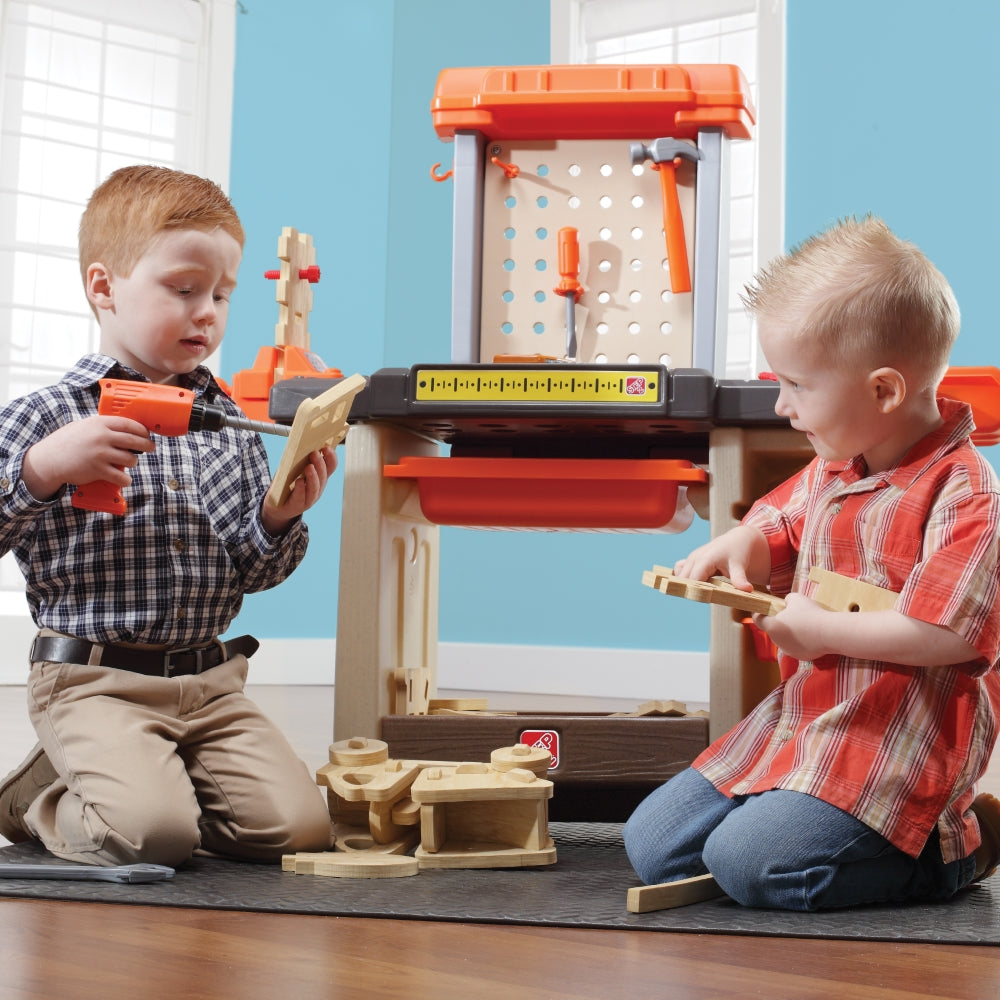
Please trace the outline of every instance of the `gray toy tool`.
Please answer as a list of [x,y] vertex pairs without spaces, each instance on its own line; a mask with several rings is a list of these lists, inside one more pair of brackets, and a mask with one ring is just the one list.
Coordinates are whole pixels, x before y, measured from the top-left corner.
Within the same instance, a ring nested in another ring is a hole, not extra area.
[[166,866],[140,863],[113,867],[102,867],[85,865],[12,864],[0,864],[0,878],[23,879],[41,879],[95,881],[105,881],[134,884],[157,882],[173,878],[175,869]]

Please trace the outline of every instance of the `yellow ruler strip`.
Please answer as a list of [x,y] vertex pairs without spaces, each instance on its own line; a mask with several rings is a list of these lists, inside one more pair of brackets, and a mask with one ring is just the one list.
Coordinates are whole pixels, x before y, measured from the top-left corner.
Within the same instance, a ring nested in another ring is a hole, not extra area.
[[522,371],[507,369],[492,371],[479,369],[425,368],[416,370],[414,400],[419,401],[500,402],[652,403],[660,400],[662,371],[658,369],[585,370],[567,371],[536,369]]

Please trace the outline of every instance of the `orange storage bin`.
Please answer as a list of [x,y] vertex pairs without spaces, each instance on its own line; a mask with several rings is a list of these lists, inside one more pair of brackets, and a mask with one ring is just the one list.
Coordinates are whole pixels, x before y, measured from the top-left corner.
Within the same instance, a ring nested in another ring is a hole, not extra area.
[[407,456],[383,469],[385,477],[417,481],[422,514],[432,523],[476,527],[610,529],[682,531],[690,524],[694,512],[680,488],[707,481],[707,473],[684,460],[636,459],[463,458]]
[[972,439],[977,445],[986,446],[1000,443],[1000,368],[989,366],[949,367],[938,391],[941,395],[966,402],[972,407],[976,426]]

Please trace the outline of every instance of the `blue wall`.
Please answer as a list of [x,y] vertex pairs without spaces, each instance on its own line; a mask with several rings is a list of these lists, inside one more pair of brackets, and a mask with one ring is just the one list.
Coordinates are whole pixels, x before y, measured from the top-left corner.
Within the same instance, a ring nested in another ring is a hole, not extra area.
[[[251,364],[258,346],[272,342],[277,313],[273,286],[260,275],[276,265],[275,248],[281,226],[291,225],[314,236],[323,273],[310,323],[313,347],[327,363],[352,373],[450,358],[451,186],[428,179],[432,163],[450,164],[452,148],[436,139],[428,110],[437,72],[447,66],[546,63],[549,51],[549,4],[536,0],[486,4],[456,0],[241,0],[238,27],[231,192],[249,233],[240,287],[234,302],[223,365],[226,375]],[[875,212],[905,237],[918,242],[952,281],[963,310],[964,328],[955,363],[1000,364],[992,333],[992,238],[999,215],[990,173],[996,161],[991,120],[1000,84],[988,44],[999,35],[1000,8],[990,0],[971,0],[948,9],[946,24],[930,0],[900,4],[850,0],[834,5],[788,0],[787,242],[791,244],[847,214]],[[667,602],[639,584],[641,572],[654,562],[669,564],[709,534],[701,522],[680,536],[468,532],[443,530],[440,635],[446,641],[706,650],[708,611],[684,602]],[[334,635],[340,524],[339,481],[309,516],[313,540],[304,565],[280,589],[250,598],[236,628],[271,637]]]

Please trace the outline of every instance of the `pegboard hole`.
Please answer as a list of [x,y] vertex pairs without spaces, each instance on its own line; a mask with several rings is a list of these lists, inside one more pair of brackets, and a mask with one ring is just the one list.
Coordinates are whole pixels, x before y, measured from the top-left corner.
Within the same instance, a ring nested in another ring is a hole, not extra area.
[[602,176],[607,177],[611,176],[613,173],[613,169],[612,165],[608,164],[603,164],[600,168],[600,172]]
[[612,207],[612,200],[609,196],[605,195],[599,199],[599,203],[601,207],[606,209]]
[[535,234],[538,239],[542,240],[546,239],[548,235],[548,231],[543,227],[541,227],[536,230]]
[[509,321],[505,321],[501,326],[501,331],[504,335],[508,336],[512,334],[514,329],[513,324]]
[[534,266],[537,271],[545,271],[547,268],[547,260],[541,259],[536,260]]
[[568,206],[572,209],[577,209],[580,207],[581,201],[578,196],[571,196],[568,200]]
[[536,205],[540,208],[545,209],[548,205],[548,198],[545,196],[539,196],[536,200]]
[[639,227],[634,227],[630,233],[631,237],[635,240],[641,240],[643,237],[643,230]]
[[661,333],[665,335],[670,335],[672,331],[672,323],[668,321],[665,321],[661,323],[659,328]]
[[634,321],[629,323],[627,328],[630,335],[637,336],[641,331],[640,324]]
[[514,300],[514,295],[513,291],[508,289],[503,292],[501,297],[504,302],[509,303]]
[[637,258],[630,260],[630,267],[633,272],[639,272],[642,268],[642,261]]
[[513,196],[507,196],[504,201],[505,207],[509,209],[516,207],[517,199]]
[[603,259],[598,263],[598,268],[600,272],[606,273],[610,271],[612,267],[611,261],[607,259]]
[[670,367],[672,363],[672,355],[664,353],[659,356],[659,363],[666,367]]
[[599,230],[599,235],[601,239],[606,241],[611,239],[612,235],[612,231],[608,227],[604,227]]
[[503,266],[504,270],[509,272],[514,270],[516,266],[514,260],[509,258],[503,261]]
[[537,168],[537,175],[541,177],[546,177],[549,173],[549,167],[545,164],[540,164]]
[[513,240],[516,235],[516,230],[511,227],[507,227],[504,231],[504,237],[509,240]]
[[640,358],[638,354],[633,353],[628,355],[626,360],[629,365],[635,365],[640,363]]
[[629,300],[634,304],[641,302],[642,298],[641,292],[637,290],[632,290],[629,294]]
[[545,331],[545,325],[541,321],[533,323],[533,330],[536,335],[542,335]]
[[642,207],[644,203],[644,199],[639,195],[634,195],[631,200],[632,206],[637,209]]
[[634,176],[641,176],[644,172],[644,166],[641,164],[634,164],[632,167],[632,172]]
[[660,297],[662,302],[666,303],[670,303],[673,296],[672,292],[668,289],[662,291]]
[[611,298],[610,294],[606,291],[602,291],[598,293],[597,299],[599,303],[603,304],[607,304]]
[[545,301],[547,297],[545,291],[539,290],[534,293],[534,298],[536,302],[541,303]]
[[596,328],[598,335],[607,335],[609,331],[609,327],[607,323],[601,322],[596,325]]
[[598,364],[606,364],[608,361],[608,355],[601,353],[596,355],[594,361]]
[[573,177],[577,177],[581,175],[582,169],[579,164],[574,163],[569,165],[568,170],[569,175]]

